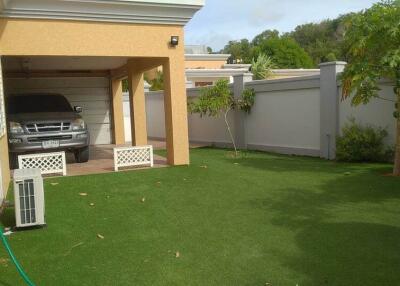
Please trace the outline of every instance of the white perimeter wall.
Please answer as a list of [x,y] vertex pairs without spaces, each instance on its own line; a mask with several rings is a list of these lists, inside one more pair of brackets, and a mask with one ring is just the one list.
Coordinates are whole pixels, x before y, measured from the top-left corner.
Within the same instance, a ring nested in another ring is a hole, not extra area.
[[[192,142],[200,142],[212,144],[219,144],[217,143],[225,144],[229,143],[229,136],[226,130],[223,118],[214,118],[204,117],[202,118],[198,115],[190,115],[188,116],[189,132],[189,137]],[[146,92],[146,104],[147,126],[148,137],[156,139],[165,139],[165,124],[164,99],[163,92]],[[124,108],[125,138],[127,142],[131,142],[131,133],[130,112],[128,94],[124,93]],[[197,97],[199,89],[194,88],[192,89],[188,89],[188,98]]]
[[[385,128],[389,134],[385,142],[389,145],[395,145],[396,120],[393,116],[394,108],[394,103],[377,98],[370,101],[367,105],[351,106],[351,100],[349,99],[341,101],[340,93],[338,97],[339,103],[339,124],[340,130],[347,122],[348,124],[350,118],[355,118],[356,121],[365,125],[369,125],[377,127]],[[383,82],[380,85],[381,90],[378,94],[382,97],[391,100],[395,100],[395,96],[393,91],[393,87],[390,82]],[[341,94],[341,89],[339,89],[339,90]]]
[[296,153],[312,155],[319,155],[320,143],[320,111],[319,88],[275,91],[266,91],[257,93],[255,104],[250,114],[246,119],[246,133],[247,143],[251,149],[274,151],[282,153],[294,153],[294,149],[298,149]]
[[[317,75],[287,79],[246,82],[246,88],[253,88],[256,92],[256,98],[255,103],[250,114],[245,116],[245,141],[249,149],[261,150],[289,154],[320,156],[321,124],[321,100],[320,77]],[[373,100],[367,105],[352,107],[349,100],[341,102],[341,90],[339,85],[337,91],[337,106],[332,106],[333,109],[337,109],[337,128],[339,133],[344,124],[348,123],[351,116],[358,122],[384,128],[388,131],[389,135],[386,141],[387,144],[393,145],[395,140],[395,121],[392,115],[394,108],[394,103],[377,99]],[[212,144],[218,146],[225,146],[231,143],[222,117],[212,118],[206,116],[202,118],[198,115],[188,115],[189,141]],[[165,138],[164,109],[163,92],[147,92],[146,101],[148,136],[152,138]],[[382,82],[380,96],[390,99],[394,99],[393,89],[390,82]],[[129,103],[126,95],[124,104],[125,110],[125,125],[127,141],[130,141]],[[187,88],[188,101],[194,99],[199,95],[200,88]],[[229,119],[234,133],[234,114],[232,113]]]

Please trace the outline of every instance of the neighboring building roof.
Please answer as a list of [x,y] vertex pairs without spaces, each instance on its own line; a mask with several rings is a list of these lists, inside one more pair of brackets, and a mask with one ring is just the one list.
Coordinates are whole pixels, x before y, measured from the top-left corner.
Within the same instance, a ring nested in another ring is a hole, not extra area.
[[186,74],[186,78],[215,78],[228,77],[236,75],[244,74],[248,73],[248,69],[187,69],[185,70]]
[[230,54],[185,54],[185,59],[188,61],[226,61],[230,56]]
[[185,25],[204,4],[204,0],[104,0],[100,1],[96,0],[54,0],[50,1],[46,0],[7,0],[9,1],[0,0],[0,17],[13,18],[30,18],[53,19],[95,21],[118,22],[160,24]]
[[202,45],[185,45],[185,54],[209,54],[207,47],[208,46]]
[[251,68],[251,64],[224,64],[223,67],[224,68],[236,69],[245,68],[249,70]]

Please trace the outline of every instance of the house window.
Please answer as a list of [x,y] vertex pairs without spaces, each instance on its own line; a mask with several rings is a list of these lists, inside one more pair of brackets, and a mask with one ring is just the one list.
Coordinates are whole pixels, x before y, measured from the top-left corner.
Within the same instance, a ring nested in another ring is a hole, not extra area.
[[4,136],[6,131],[6,125],[5,110],[4,99],[3,80],[1,62],[1,58],[0,60],[0,137]]

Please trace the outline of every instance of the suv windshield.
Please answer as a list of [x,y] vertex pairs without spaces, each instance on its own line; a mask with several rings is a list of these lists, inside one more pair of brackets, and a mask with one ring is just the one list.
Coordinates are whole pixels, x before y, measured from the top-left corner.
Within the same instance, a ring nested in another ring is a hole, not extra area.
[[71,106],[65,97],[61,95],[53,94],[35,94],[31,95],[19,95],[11,96],[7,98],[7,111],[9,114],[28,113],[56,112],[72,112],[73,110]]

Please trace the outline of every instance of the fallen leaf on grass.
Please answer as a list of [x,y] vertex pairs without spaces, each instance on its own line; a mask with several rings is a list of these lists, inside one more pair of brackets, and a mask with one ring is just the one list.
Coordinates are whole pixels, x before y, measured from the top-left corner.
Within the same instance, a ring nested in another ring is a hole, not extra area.
[[79,193],[80,196],[87,196],[89,194],[85,193]]
[[100,239],[104,239],[104,236],[100,234],[97,234],[97,237]]
[[6,258],[0,258],[0,265],[4,265],[3,266],[7,267],[10,260]]
[[78,247],[84,244],[84,242],[80,242],[76,244],[71,247],[68,252],[67,252],[63,255],[66,256],[70,254],[74,248]]

